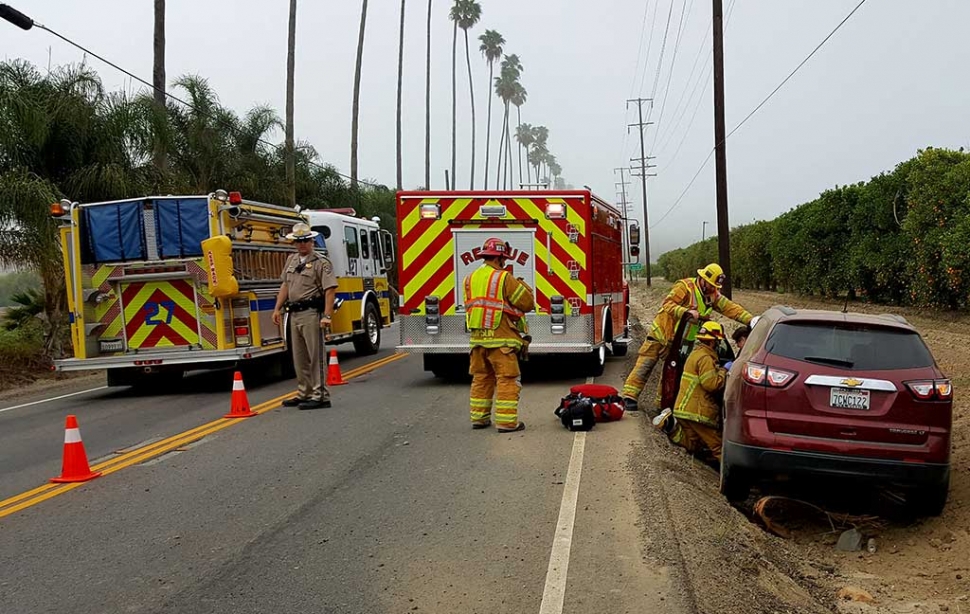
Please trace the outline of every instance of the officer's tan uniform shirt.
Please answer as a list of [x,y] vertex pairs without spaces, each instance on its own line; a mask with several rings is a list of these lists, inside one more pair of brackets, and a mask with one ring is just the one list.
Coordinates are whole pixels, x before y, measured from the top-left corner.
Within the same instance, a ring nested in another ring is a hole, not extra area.
[[300,263],[300,255],[296,253],[292,254],[287,261],[280,280],[287,285],[288,301],[292,302],[304,300],[319,296],[323,299],[323,291],[337,287],[338,283],[331,262],[314,252],[307,257],[306,263],[302,271],[297,274],[296,270]]

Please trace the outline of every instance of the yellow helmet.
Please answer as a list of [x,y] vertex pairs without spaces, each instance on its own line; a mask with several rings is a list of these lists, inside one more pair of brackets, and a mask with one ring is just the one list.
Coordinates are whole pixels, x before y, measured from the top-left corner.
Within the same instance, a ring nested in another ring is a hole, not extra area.
[[697,269],[697,275],[718,289],[722,288],[725,280],[725,276],[722,267],[716,263],[712,263],[701,269]]
[[724,338],[724,334],[723,327],[719,323],[712,321],[707,321],[702,324],[696,336],[696,340],[701,340],[716,341]]

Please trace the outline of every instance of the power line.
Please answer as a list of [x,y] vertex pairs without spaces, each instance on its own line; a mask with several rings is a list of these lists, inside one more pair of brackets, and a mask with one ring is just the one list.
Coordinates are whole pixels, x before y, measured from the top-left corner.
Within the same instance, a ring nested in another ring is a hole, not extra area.
[[[154,84],[147,81],[78,43],[70,39],[54,30],[35,21],[31,20],[31,25],[46,31],[83,52],[90,55],[144,85],[150,88],[154,91],[158,91]],[[190,103],[164,90],[160,90],[165,96],[204,116],[209,114]],[[350,176],[343,174],[334,167],[320,164],[307,158],[307,163],[322,170],[333,172],[342,177],[352,181]],[[283,149],[282,145],[275,144],[260,138],[257,143],[279,150]],[[386,187],[359,179],[356,182],[377,188]],[[229,128],[236,130],[238,128],[228,125]]]
[[656,29],[656,16],[659,5],[659,0],[654,3],[653,18],[651,21],[651,31],[647,46],[640,77],[640,83],[637,91],[642,93],[646,77],[649,64],[650,52]]
[[654,132],[654,136],[650,148],[652,152],[659,134],[659,127],[662,123],[673,75],[675,70],[677,57],[680,43],[685,25],[685,16],[689,21],[690,8],[692,10],[693,0],[688,8],[687,4],[687,0],[684,0],[681,13],[675,45],[661,106],[659,115],[657,120],[658,130]]
[[669,28],[673,9],[674,0],[671,0],[665,27],[660,56],[658,62],[654,83],[650,97],[652,99],[656,98],[656,93],[659,82],[666,45],[669,32]]
[[640,71],[640,64],[642,55],[644,38],[646,33],[646,28],[647,20],[650,4],[649,0],[644,2],[644,8],[641,29],[640,37],[638,45],[638,53],[635,68],[632,76],[631,89],[631,97],[634,96],[637,77]]
[[814,56],[827,41],[865,4],[866,0],[861,0],[836,27],[799,63],[779,85],[775,88],[739,123],[718,143],[711,150],[681,194],[661,217],[650,228],[654,228],[662,222],[678,206],[694,183],[718,147],[729,138],[777,93],[807,62],[810,58]]

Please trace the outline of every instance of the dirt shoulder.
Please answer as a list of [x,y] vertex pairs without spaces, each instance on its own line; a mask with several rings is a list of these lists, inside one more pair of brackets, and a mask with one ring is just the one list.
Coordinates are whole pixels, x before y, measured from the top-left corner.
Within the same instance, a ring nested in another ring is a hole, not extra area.
[[[632,462],[644,481],[638,493],[645,516],[663,510],[669,543],[661,550],[680,560],[688,587],[695,595],[699,612],[813,612],[826,611],[903,613],[970,612],[970,447],[970,410],[966,396],[959,392],[970,385],[970,335],[963,332],[970,318],[955,314],[931,314],[852,303],[849,311],[902,314],[920,331],[945,373],[952,378],[957,391],[955,404],[951,488],[947,509],[941,517],[906,523],[886,518],[871,518],[859,525],[866,538],[875,538],[876,552],[842,553],[833,547],[840,533],[853,524],[834,526],[817,519],[784,517],[792,537],[784,539],[771,535],[750,520],[751,511],[732,508],[717,492],[717,473],[671,445],[643,419],[644,443]],[[783,303],[796,308],[842,309],[842,304],[775,293],[736,291],[734,299],[756,314]],[[635,286],[632,299],[634,316],[648,326],[670,284],[659,281],[651,288]],[[837,599],[839,589],[855,586],[872,596],[872,603]],[[644,395],[652,395],[658,379],[656,370]],[[634,331],[642,339],[642,325]]]

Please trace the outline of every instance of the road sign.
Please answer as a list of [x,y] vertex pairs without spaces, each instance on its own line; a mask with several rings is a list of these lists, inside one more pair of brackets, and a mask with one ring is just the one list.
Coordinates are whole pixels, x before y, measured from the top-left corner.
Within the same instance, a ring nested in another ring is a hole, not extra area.
[[632,263],[628,265],[630,271],[640,271],[644,268],[642,263]]

